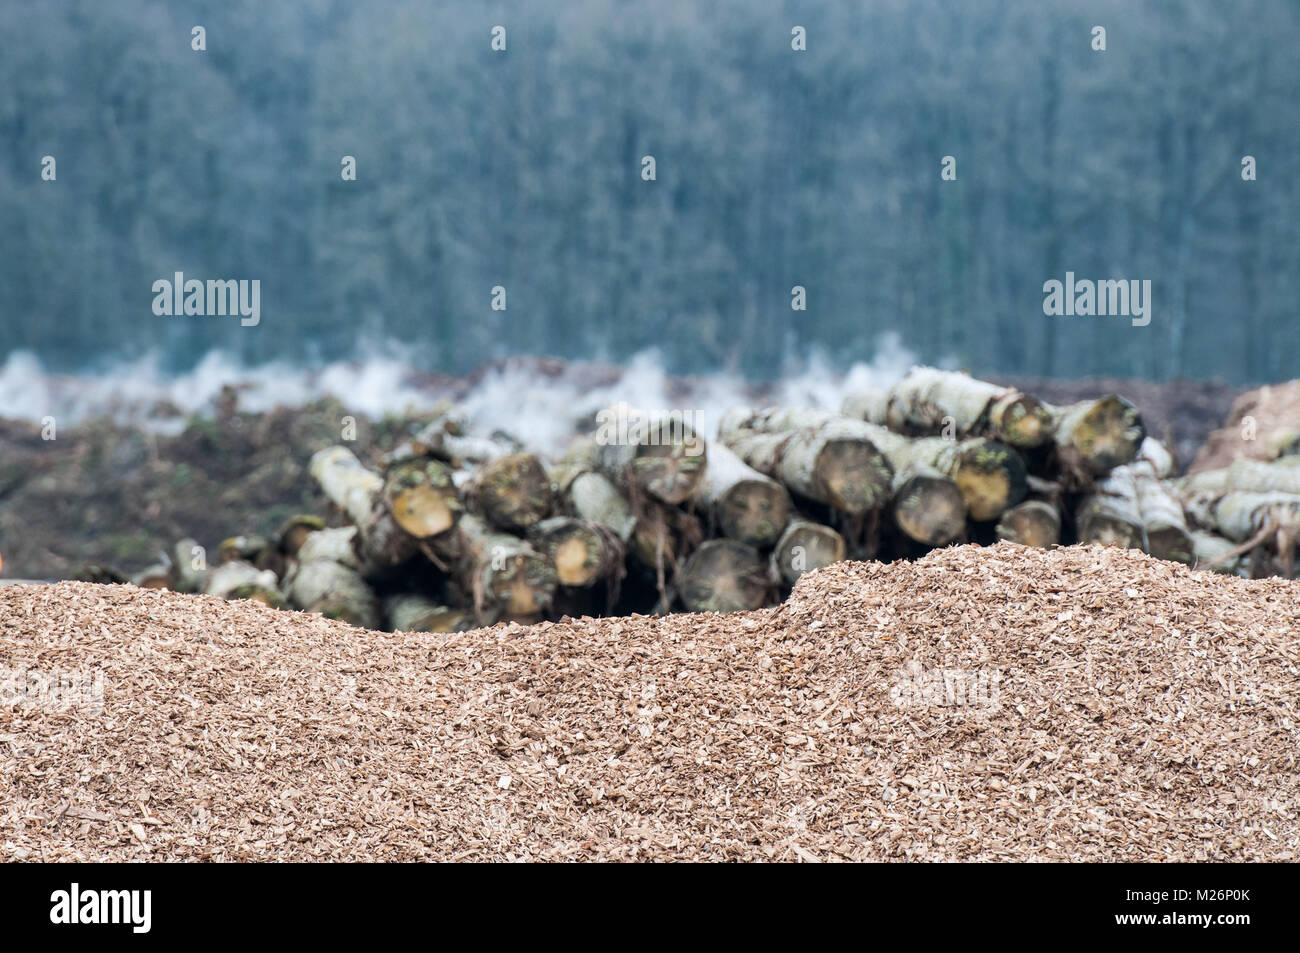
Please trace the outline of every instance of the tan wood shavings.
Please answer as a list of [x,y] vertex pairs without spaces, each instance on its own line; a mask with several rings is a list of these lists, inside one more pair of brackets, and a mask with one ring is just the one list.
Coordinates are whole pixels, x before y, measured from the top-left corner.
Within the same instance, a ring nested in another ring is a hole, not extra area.
[[1300,584],[1200,574],[1126,550],[1073,547],[1046,551],[1003,545],[939,550],[912,564],[842,563],[805,575],[785,605],[752,613],[585,619],[444,635],[374,633],[317,617],[163,591],[73,583],[0,588],[0,667],[102,674],[101,711],[0,700],[0,858],[38,860],[781,860],[1292,860],[1300,856]]

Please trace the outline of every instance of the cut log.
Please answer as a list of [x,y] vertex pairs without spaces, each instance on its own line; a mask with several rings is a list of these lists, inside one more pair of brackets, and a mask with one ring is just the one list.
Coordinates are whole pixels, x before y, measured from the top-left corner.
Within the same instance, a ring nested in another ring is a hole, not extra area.
[[881,426],[888,426],[889,391],[881,389],[873,389],[854,392],[846,395],[841,406],[841,413],[848,417]]
[[212,569],[207,578],[206,593],[226,600],[249,599],[277,608],[282,606],[283,602],[277,590],[278,581],[274,573],[267,570],[260,570],[247,561],[233,560]]
[[278,532],[279,545],[281,553],[287,557],[295,557],[306,538],[312,533],[326,528],[326,522],[318,516],[307,514],[300,514],[291,517],[282,524]]
[[[1015,447],[1029,448],[1039,446],[1051,440],[1053,431],[1051,412],[1035,398],[1014,389],[975,379],[964,373],[945,371],[927,367],[915,367],[890,389],[884,415],[886,424],[897,432],[913,435],[939,434],[956,439],[974,436],[992,437]],[[878,405],[868,405],[867,409],[878,416],[880,412]]]
[[399,632],[433,632],[438,633],[467,631],[475,627],[476,623],[472,612],[437,604],[423,596],[403,593],[390,596],[384,600],[385,617],[391,630]]
[[1096,400],[1084,401],[1064,407],[1048,407],[1053,416],[1055,439],[1063,466],[1079,475],[1104,475],[1116,467],[1130,462],[1136,458],[1145,435],[1145,427],[1138,409],[1123,397],[1109,395]]
[[1247,541],[1272,524],[1284,528],[1300,526],[1300,495],[1277,492],[1256,492],[1232,491],[1219,498],[1213,506],[1214,524],[1221,535],[1236,543]]
[[454,469],[486,463],[505,455],[524,451],[524,445],[511,435],[498,430],[487,436],[468,434],[466,421],[452,414],[445,414],[431,421],[414,436],[400,445],[382,459],[381,463],[385,469],[400,463],[431,457],[447,462]]
[[571,517],[556,517],[540,522],[530,529],[528,539],[538,552],[550,558],[554,565],[559,585],[584,588],[612,578],[622,569],[623,547],[615,533],[597,524]]
[[1059,544],[1061,537],[1061,519],[1056,507],[1042,500],[1027,500],[1003,512],[995,531],[998,539],[1038,548],[1048,548]]
[[1023,460],[1013,448],[992,439],[976,437],[955,441],[940,437],[917,438],[909,452],[913,460],[924,461],[956,484],[972,520],[983,522],[996,520],[1001,514],[1024,499],[1028,490],[1027,473]]
[[765,550],[777,541],[789,520],[791,505],[789,494],[782,484],[750,467],[724,445],[711,450],[707,472],[699,496],[709,507],[719,530],[727,537]]
[[394,465],[386,471],[383,490],[383,498],[397,526],[416,540],[428,539],[448,531],[460,518],[462,510],[450,468],[439,460],[425,459],[410,461]]
[[870,425],[836,414],[818,410],[788,411],[773,409],[734,408],[725,415],[719,427],[720,440],[750,467],[782,483],[794,493],[854,516],[885,507],[892,495],[893,471],[884,454],[861,429]]
[[1122,477],[1112,480],[1105,480],[1098,484],[1095,493],[1086,497],[1075,513],[1079,542],[1133,549],[1143,549],[1143,525],[1132,480]]
[[767,602],[769,587],[763,563],[757,551],[752,547],[731,539],[715,539],[704,543],[692,554],[683,567],[678,579],[677,588],[683,606],[690,611],[730,612],[757,609]]
[[470,507],[498,528],[510,531],[524,531],[549,516],[553,507],[552,482],[545,468],[536,456],[526,453],[514,453],[501,456],[483,465],[465,489],[465,497]]
[[383,477],[363,467],[351,451],[340,445],[317,452],[312,459],[309,471],[330,500],[349,517],[359,531],[356,541],[366,575],[380,574],[404,562],[416,553],[419,542],[449,530],[460,517],[461,507],[450,471],[444,463],[431,459],[416,459],[393,465]]
[[230,537],[222,541],[218,547],[218,562],[223,563],[235,560],[242,560],[256,564],[260,555],[270,546],[269,540],[264,536],[254,534]]
[[806,520],[796,519],[791,521],[774,547],[772,558],[772,564],[776,573],[785,585],[792,586],[803,573],[844,560],[846,553],[846,543],[842,535],[830,527]]
[[356,526],[319,531],[308,536],[300,548],[297,561],[285,581],[285,588],[289,601],[294,607],[351,623],[364,628],[377,629],[380,619],[378,600],[373,591],[361,576],[354,538],[358,532]]
[[134,575],[131,580],[134,585],[140,588],[165,589],[173,589],[175,585],[175,576],[170,562],[159,562]]
[[1179,493],[1190,495],[1194,493],[1242,491],[1264,493],[1275,492],[1300,494],[1300,456],[1286,456],[1270,462],[1241,458],[1223,469],[1201,471],[1176,480],[1173,484]]
[[580,519],[606,527],[625,543],[629,540],[636,526],[637,518],[622,491],[611,481],[601,473],[580,471],[565,479],[560,483],[561,504],[566,513]]
[[537,618],[550,607],[558,582],[555,567],[551,560],[517,537],[495,531],[479,517],[466,514],[458,524],[456,562],[456,570],[465,580],[467,589],[471,594],[479,621],[484,625],[504,619],[524,621]]
[[1205,569],[1224,574],[1250,577],[1245,558],[1235,552],[1238,545],[1219,535],[1203,531],[1193,531],[1192,536],[1195,559],[1193,569]]
[[593,453],[595,467],[619,486],[625,488],[633,499],[643,495],[671,505],[682,503],[695,495],[706,471],[707,457],[705,441],[689,426],[677,418],[651,419],[621,404],[601,411],[597,416],[598,427]]

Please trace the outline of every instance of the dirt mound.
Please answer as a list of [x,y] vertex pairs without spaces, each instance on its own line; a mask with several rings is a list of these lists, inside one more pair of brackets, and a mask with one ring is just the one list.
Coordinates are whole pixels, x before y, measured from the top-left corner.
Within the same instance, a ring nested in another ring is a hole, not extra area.
[[1203,575],[1129,551],[1075,548],[1046,552],[1003,545],[940,550],[913,564],[843,563],[805,576],[786,605],[751,613],[580,620],[443,635],[371,633],[317,617],[161,591],[73,583],[0,589],[0,665],[5,671],[102,673],[102,711],[90,682],[81,685],[80,707],[31,687],[0,702],[0,859],[936,859],[1282,860],[1299,856],[1300,584]]

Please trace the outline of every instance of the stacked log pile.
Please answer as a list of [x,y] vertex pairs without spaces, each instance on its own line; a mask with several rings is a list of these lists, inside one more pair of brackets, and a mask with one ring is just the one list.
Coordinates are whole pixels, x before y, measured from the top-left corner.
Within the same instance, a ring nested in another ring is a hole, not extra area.
[[1116,394],[1060,408],[959,373],[917,367],[888,391],[849,395],[840,411],[735,407],[725,414],[711,444],[679,419],[643,421],[626,405],[602,413],[621,424],[576,438],[562,459],[548,463],[509,434],[472,434],[455,418],[438,419],[368,466],[345,446],[323,447],[311,460],[310,473],[332,505],[331,525],[311,515],[291,519],[274,538],[236,537],[221,544],[213,568],[198,565],[194,540],[183,540],[165,563],[136,578],[137,583],[253,599],[392,630],[455,631],[502,621],[530,622],[567,615],[752,609],[781,600],[804,572],[847,558],[913,558],[937,546],[1004,541],[1043,548],[1083,541],[1141,549],[1155,556],[1227,572],[1292,574],[1300,525],[1300,456],[1250,460],[1176,479],[1170,453],[1146,433],[1138,409]]

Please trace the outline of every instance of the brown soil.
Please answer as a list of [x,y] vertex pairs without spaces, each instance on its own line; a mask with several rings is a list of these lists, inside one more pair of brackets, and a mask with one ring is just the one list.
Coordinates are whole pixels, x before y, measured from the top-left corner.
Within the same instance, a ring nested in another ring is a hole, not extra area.
[[0,667],[103,673],[102,711],[0,698],[0,859],[408,860],[412,859],[697,860],[1295,860],[1300,854],[1300,695],[1300,583],[1199,574],[1129,551],[1077,547],[1046,552],[1005,545],[939,550],[912,564],[842,563],[804,576],[786,605],[750,613],[569,620],[526,628],[512,625],[447,636],[368,632],[313,616],[160,591],[76,583],[0,588]]

